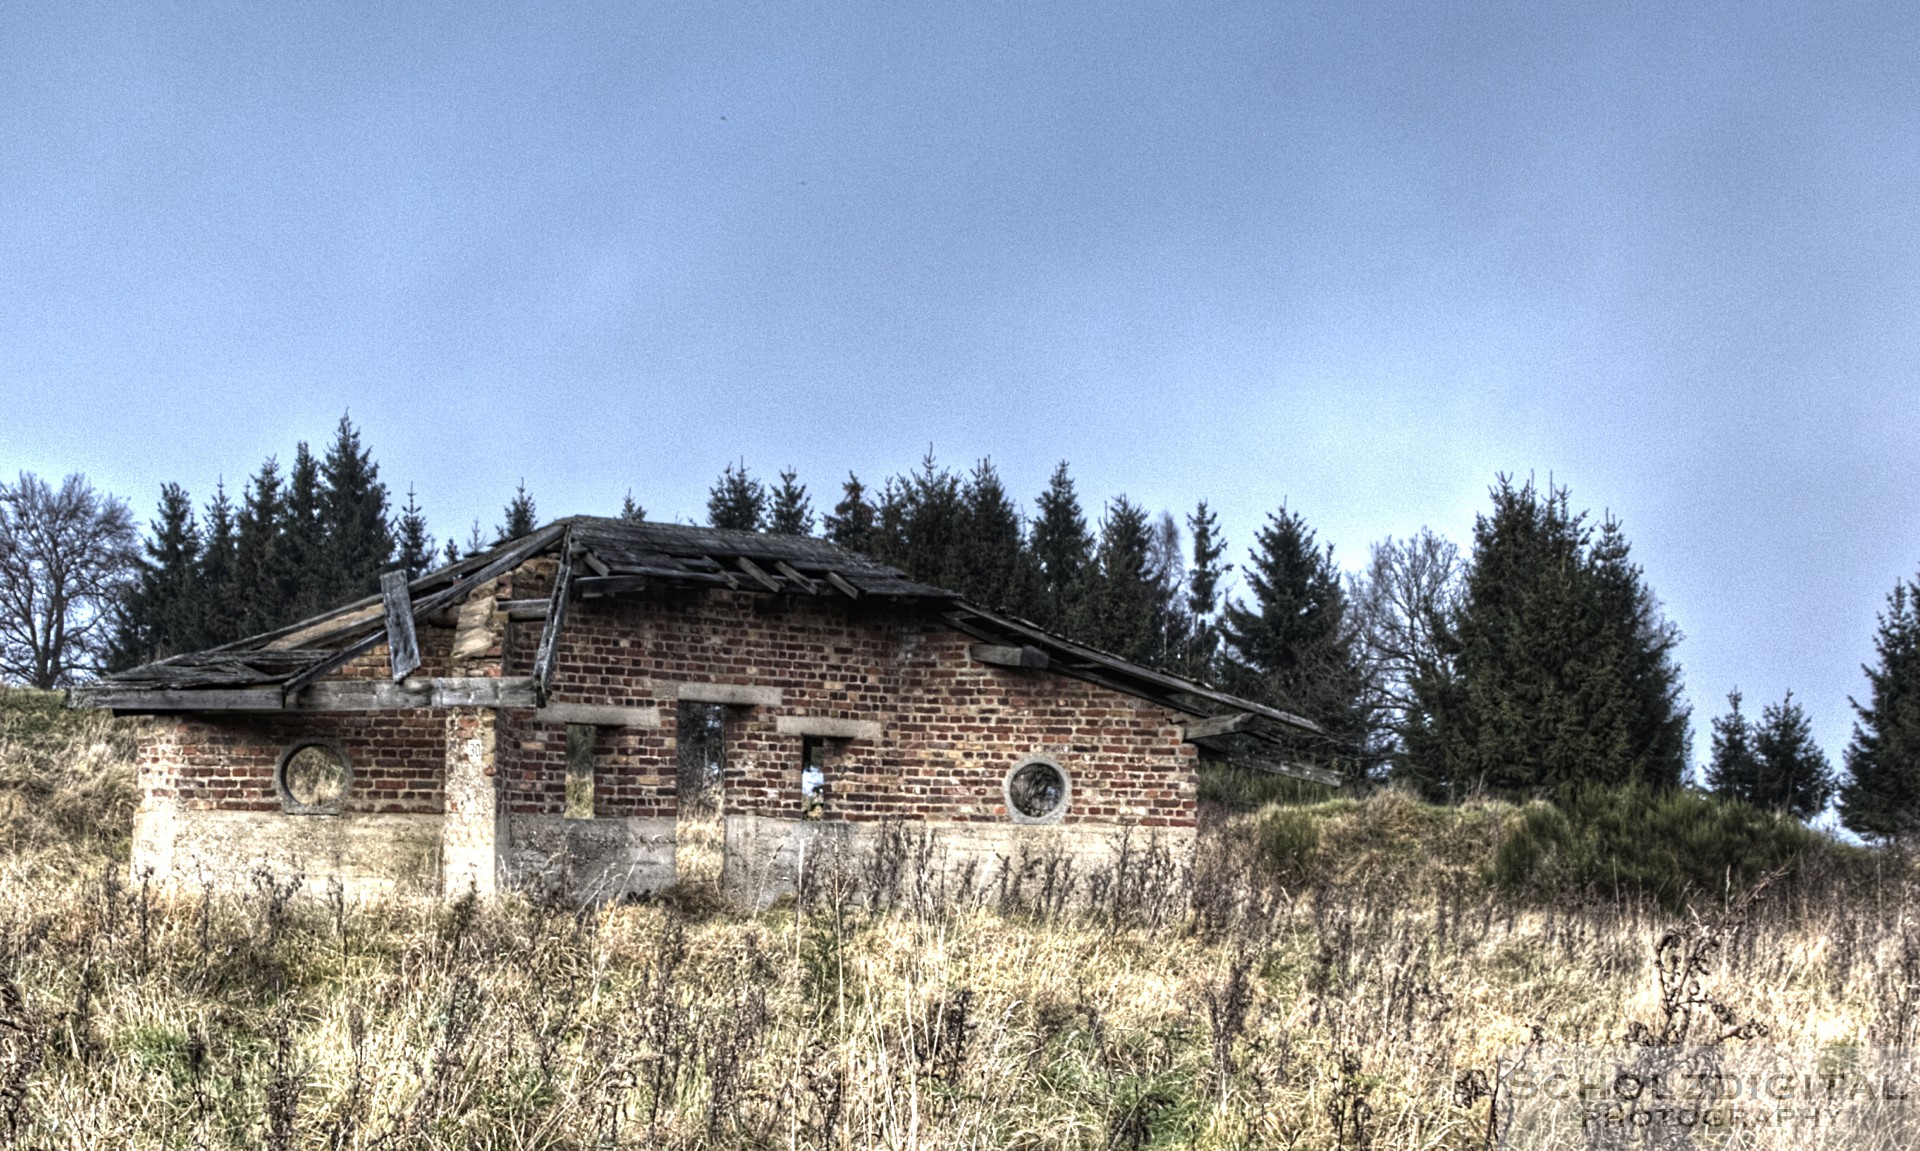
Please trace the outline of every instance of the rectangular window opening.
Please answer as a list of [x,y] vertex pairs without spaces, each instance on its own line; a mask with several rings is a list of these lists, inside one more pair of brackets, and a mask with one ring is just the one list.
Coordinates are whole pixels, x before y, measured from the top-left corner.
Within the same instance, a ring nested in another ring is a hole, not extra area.
[[828,761],[827,740],[823,737],[810,736],[802,738],[801,774],[801,802],[803,819],[822,819],[827,809],[828,786],[826,770]]
[[721,880],[725,861],[724,804],[725,745],[728,722],[726,705],[683,699],[678,704],[676,720],[678,767],[676,786],[675,861],[679,882],[697,885],[717,885]]
[[594,760],[598,729],[592,725],[582,724],[567,724],[564,817],[570,819],[593,819],[595,812],[595,783]]

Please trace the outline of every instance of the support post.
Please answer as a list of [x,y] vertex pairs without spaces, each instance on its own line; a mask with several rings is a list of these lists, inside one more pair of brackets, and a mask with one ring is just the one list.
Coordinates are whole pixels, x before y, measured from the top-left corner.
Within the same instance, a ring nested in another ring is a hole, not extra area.
[[441,849],[443,890],[448,897],[458,897],[471,891],[482,898],[495,895],[499,887],[500,804],[497,765],[497,712],[489,707],[451,708],[446,716],[445,801]]

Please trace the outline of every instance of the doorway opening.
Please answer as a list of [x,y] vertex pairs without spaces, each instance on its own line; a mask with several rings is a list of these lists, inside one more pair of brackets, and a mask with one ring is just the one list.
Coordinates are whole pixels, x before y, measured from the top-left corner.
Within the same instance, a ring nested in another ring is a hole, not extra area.
[[726,714],[722,704],[680,700],[677,713],[678,755],[675,864],[677,880],[684,884],[720,885],[724,864],[723,781]]

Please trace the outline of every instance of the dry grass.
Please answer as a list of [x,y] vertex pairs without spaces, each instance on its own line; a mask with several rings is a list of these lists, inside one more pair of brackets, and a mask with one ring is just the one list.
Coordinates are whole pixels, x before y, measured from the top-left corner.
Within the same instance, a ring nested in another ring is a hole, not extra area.
[[[0,877],[0,1136],[26,1147],[518,1148],[703,1147],[1483,1147],[1486,1109],[1479,1087],[1509,1045],[1617,1041],[1636,1029],[1743,1027],[1778,1042],[1907,1044],[1920,1020],[1920,932],[1904,882],[1867,907],[1772,893],[1747,911],[1684,920],[1633,902],[1533,911],[1502,901],[1473,868],[1496,821],[1479,812],[1436,813],[1388,796],[1327,815],[1317,875],[1290,876],[1260,863],[1258,820],[1231,820],[1213,829],[1193,871],[1143,850],[1126,873],[1046,882],[1046,860],[1018,861],[963,900],[922,881],[909,835],[887,866],[821,870],[808,898],[757,916],[648,903],[580,911],[517,900],[349,905],[321,891],[259,882],[250,896],[161,895],[125,879],[113,833],[79,826],[59,843],[22,831]],[[1699,1001],[1664,1000],[1654,961],[1663,937],[1702,956]],[[114,784],[85,766],[61,777],[102,796],[123,794],[125,761]],[[102,739],[75,728],[75,764]]]

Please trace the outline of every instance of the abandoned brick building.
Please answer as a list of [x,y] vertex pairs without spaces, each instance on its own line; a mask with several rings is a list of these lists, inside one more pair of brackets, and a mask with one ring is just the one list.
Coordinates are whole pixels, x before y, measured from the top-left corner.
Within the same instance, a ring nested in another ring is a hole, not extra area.
[[411,581],[389,574],[380,594],[266,635],[136,668],[75,692],[73,702],[143,716],[133,868],[166,884],[239,886],[263,868],[364,894],[548,887],[587,901],[658,888],[675,880],[676,823],[688,785],[681,746],[698,728],[717,737],[726,888],[755,903],[791,888],[806,853],[826,838],[857,852],[890,820],[913,821],[949,867],[1040,849],[1069,852],[1089,866],[1113,855],[1123,837],[1151,834],[1180,851],[1193,844],[1199,753],[1245,755],[1312,725],[1282,712],[1067,641],[821,540],[576,517]]

